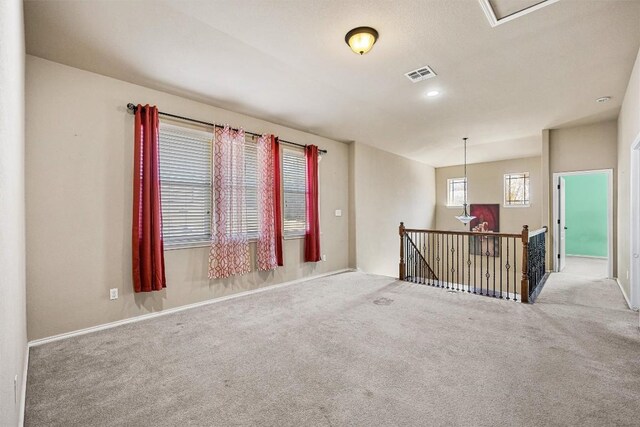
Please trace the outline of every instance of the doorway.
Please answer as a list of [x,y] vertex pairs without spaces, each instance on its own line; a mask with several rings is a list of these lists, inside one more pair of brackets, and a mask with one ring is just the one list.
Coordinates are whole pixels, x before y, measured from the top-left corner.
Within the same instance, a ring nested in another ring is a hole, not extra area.
[[611,278],[613,274],[613,170],[603,170],[557,173],[553,175],[554,189],[554,264],[554,271],[598,278]]

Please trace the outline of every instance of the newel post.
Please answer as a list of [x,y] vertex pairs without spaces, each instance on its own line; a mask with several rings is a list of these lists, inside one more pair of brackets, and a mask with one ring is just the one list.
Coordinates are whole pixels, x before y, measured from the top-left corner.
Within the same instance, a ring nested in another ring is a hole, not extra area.
[[528,256],[529,234],[528,225],[524,225],[522,232],[522,268],[521,291],[521,303],[528,303],[529,289],[528,266]]
[[403,222],[401,222],[399,227],[400,243],[400,250],[399,273],[399,280],[405,280],[405,268],[406,270],[405,263],[404,243],[405,231],[405,227]]

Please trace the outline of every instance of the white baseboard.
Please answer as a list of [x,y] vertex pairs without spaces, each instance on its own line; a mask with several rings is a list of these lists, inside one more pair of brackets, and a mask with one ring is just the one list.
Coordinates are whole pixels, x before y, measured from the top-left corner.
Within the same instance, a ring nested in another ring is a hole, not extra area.
[[566,257],[580,258],[595,259],[599,259],[606,260],[609,258],[606,256],[603,257],[599,256],[579,255],[568,254],[567,252]]
[[18,427],[24,427],[24,422],[26,406],[26,397],[27,381],[27,377],[29,361],[29,345],[27,344],[24,364],[23,371],[21,388],[20,403],[20,409],[19,420]]
[[627,304],[630,309],[635,311],[637,309],[634,309],[631,303],[629,298],[626,293],[622,285],[618,279],[619,278],[615,278],[616,283],[617,283],[624,298]]
[[342,269],[330,272],[298,279],[234,294],[173,308],[166,309],[161,311],[145,314],[125,319],[94,326],[35,340],[29,341],[28,347],[33,347],[52,342],[103,330],[127,324],[141,321],[178,312],[225,301],[267,291],[272,290],[315,279],[347,272],[354,271],[351,269]]

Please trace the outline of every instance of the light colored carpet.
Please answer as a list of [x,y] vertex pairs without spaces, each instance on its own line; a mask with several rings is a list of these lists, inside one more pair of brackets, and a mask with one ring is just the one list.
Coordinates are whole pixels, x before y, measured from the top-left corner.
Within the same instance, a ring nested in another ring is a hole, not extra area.
[[551,276],[536,304],[528,305],[399,282],[389,278],[355,273],[346,273],[45,345],[31,349],[28,379],[26,425],[31,426],[347,426],[449,425],[472,426],[579,426],[636,425],[640,422],[640,340],[637,314],[627,309],[614,281],[590,280],[562,273]]
[[581,257],[577,256],[567,256],[563,273],[594,278],[606,278],[608,275],[608,260],[606,259]]

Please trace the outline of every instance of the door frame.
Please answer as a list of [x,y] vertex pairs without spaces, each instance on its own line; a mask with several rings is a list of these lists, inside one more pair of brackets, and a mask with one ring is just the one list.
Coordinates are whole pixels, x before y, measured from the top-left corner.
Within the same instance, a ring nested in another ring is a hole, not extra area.
[[599,169],[595,170],[590,170],[566,172],[553,173],[553,220],[552,224],[554,232],[553,239],[553,271],[558,272],[559,265],[558,260],[558,256],[560,248],[560,242],[559,238],[560,234],[559,214],[560,200],[559,202],[560,193],[558,188],[560,177],[576,175],[585,175],[597,173],[603,173],[607,175],[608,181],[608,197],[607,220],[608,259],[607,278],[613,278],[613,185],[613,169]]
[[631,308],[636,308],[640,307],[640,259],[635,257],[635,254],[640,254],[640,225],[634,220],[640,211],[640,132],[631,145],[630,197],[630,210],[629,214],[631,245],[630,243],[629,262],[629,282],[630,294],[629,296]]

